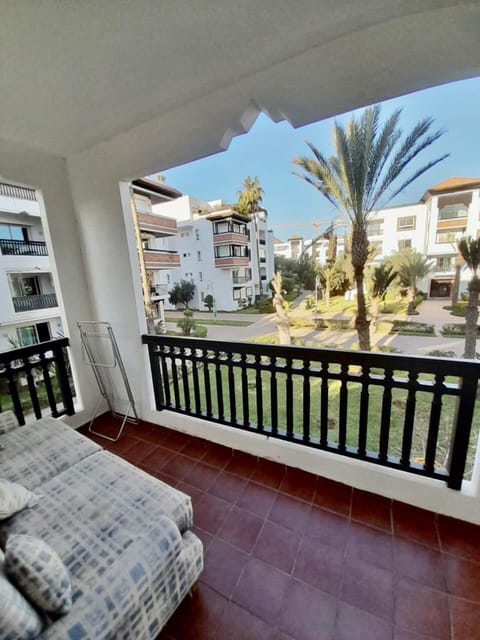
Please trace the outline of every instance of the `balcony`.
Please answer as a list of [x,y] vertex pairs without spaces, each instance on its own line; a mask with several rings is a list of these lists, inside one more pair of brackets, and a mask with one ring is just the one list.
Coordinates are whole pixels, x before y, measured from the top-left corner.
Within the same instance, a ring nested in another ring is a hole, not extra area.
[[37,200],[35,190],[5,183],[0,183],[0,195],[10,197],[26,200],[35,201]]
[[57,298],[55,293],[48,293],[48,294],[17,296],[12,298],[14,308],[15,312],[24,312],[55,307],[58,306]]
[[223,232],[221,233],[214,233],[213,240],[215,245],[229,244],[244,245],[248,245],[249,240],[247,233]]
[[137,217],[140,231],[152,234],[156,237],[176,236],[178,232],[177,226],[177,222],[175,219],[151,213],[137,212]]
[[29,256],[48,256],[48,250],[45,242],[35,241],[24,241],[0,239],[0,251],[2,255]]
[[252,278],[251,275],[249,276],[232,276],[232,281],[233,285],[242,285],[251,282]]
[[168,294],[168,285],[166,284],[156,284],[151,287],[150,292],[152,298],[163,297],[167,296]]
[[228,257],[215,257],[215,267],[220,268],[233,268],[247,266],[249,265],[249,256],[230,256]]
[[150,270],[161,269],[171,269],[180,267],[180,255],[175,251],[147,249],[144,252],[145,267]]

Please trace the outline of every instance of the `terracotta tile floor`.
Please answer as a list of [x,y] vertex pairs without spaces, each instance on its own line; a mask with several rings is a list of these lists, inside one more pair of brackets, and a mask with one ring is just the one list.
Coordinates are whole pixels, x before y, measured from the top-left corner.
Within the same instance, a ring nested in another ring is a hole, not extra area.
[[[480,527],[443,517],[290,468],[144,422],[138,426],[129,426],[117,444],[94,437],[100,444],[153,475],[191,495],[194,509],[195,531],[205,546],[205,568],[195,595],[184,600],[157,640],[428,640],[480,640]],[[111,430],[111,418],[99,418],[95,428]]]

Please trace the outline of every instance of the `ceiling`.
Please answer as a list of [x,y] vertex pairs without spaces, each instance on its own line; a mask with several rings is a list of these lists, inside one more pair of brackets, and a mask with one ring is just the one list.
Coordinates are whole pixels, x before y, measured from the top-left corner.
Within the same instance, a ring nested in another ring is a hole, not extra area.
[[276,120],[285,118],[298,125],[405,92],[456,79],[480,75],[480,2],[457,2],[450,0],[185,0],[0,0],[0,138],[63,156],[82,151],[159,116],[171,113],[226,87],[241,86],[246,108],[252,102]]

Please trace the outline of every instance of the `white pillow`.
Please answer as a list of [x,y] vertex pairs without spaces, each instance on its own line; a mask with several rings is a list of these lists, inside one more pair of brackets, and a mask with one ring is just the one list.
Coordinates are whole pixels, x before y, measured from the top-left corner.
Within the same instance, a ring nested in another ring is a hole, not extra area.
[[7,480],[0,480],[0,520],[5,519],[22,510],[26,507],[32,507],[36,505],[42,496],[36,495],[21,485]]

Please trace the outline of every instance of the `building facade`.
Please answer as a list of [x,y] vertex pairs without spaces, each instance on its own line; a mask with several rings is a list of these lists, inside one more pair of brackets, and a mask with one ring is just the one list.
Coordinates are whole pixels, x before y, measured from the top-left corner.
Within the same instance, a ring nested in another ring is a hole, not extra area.
[[59,337],[63,332],[58,303],[52,276],[52,267],[45,240],[41,218],[35,190],[0,182],[0,350],[8,350],[17,346],[25,346]]

